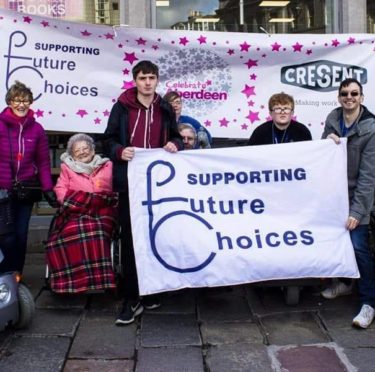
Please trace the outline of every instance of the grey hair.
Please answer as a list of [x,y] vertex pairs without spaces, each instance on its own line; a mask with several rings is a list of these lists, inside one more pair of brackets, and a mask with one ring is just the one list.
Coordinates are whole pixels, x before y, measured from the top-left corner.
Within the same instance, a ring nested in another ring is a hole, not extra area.
[[78,133],[70,137],[67,144],[67,152],[71,157],[73,154],[73,148],[75,144],[76,143],[82,141],[86,142],[88,146],[89,146],[91,150],[95,150],[95,145],[94,141],[92,137],[86,134],[82,133]]

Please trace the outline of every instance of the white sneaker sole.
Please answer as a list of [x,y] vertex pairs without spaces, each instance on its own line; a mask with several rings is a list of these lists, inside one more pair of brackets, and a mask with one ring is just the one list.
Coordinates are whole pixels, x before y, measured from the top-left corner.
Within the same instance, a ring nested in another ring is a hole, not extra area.
[[142,305],[140,305],[136,311],[134,313],[132,318],[128,320],[117,319],[115,322],[115,325],[127,325],[133,323],[135,320],[135,318],[143,313],[144,309]]

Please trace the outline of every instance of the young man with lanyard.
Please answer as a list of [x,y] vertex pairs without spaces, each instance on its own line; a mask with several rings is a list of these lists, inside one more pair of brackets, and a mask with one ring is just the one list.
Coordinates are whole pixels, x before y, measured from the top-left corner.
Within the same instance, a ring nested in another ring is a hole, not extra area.
[[136,316],[142,314],[144,305],[147,309],[159,307],[161,302],[153,296],[146,296],[141,302],[139,298],[138,279],[135,260],[130,218],[129,194],[127,178],[127,170],[128,162],[132,160],[135,155],[135,147],[144,148],[162,148],[169,152],[173,153],[183,149],[183,144],[177,128],[176,118],[171,106],[156,93],[159,76],[158,66],[149,61],[140,61],[132,70],[135,87],[129,89],[120,95],[117,102],[113,106],[103,138],[103,143],[106,154],[113,162],[113,190],[119,192],[119,220],[121,228],[121,245],[123,252],[123,278],[124,300],[123,307],[115,323],[117,325],[126,325],[134,322]]
[[258,126],[253,132],[247,144],[248,145],[256,145],[275,144],[311,140],[312,138],[310,131],[306,126],[296,121],[292,120],[292,118],[294,111],[294,101],[293,97],[285,93],[281,92],[282,93],[275,94],[271,96],[268,103],[269,107],[269,112],[272,119]]
[[[338,95],[338,100],[341,106],[332,111],[327,117],[322,138],[332,138],[336,143],[340,143],[340,137],[347,137],[347,170],[349,193],[349,215],[345,226],[349,230],[359,270],[360,276],[358,284],[361,309],[359,313],[353,320],[352,325],[362,328],[367,328],[373,321],[375,314],[375,271],[373,257],[370,251],[368,239],[369,221],[374,200],[375,180],[375,117],[362,103],[364,99],[362,85],[357,80],[350,78],[341,82]],[[322,292],[322,296],[329,299],[351,293],[351,280],[345,279],[340,279],[333,282],[331,286]]]

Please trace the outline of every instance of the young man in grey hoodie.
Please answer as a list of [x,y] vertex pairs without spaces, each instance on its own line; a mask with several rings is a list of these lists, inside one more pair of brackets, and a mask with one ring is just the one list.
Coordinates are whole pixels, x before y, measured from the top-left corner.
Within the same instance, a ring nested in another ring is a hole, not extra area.
[[184,147],[178,132],[174,111],[171,106],[156,93],[159,75],[158,66],[149,61],[140,61],[132,70],[135,87],[129,89],[122,93],[112,108],[107,127],[103,137],[104,150],[113,163],[113,190],[119,192],[119,213],[121,229],[121,244],[123,255],[123,290],[124,300],[123,307],[116,321],[116,325],[125,325],[134,322],[136,316],[140,315],[143,311],[144,306],[149,309],[159,307],[160,303],[157,298],[150,296],[145,297],[141,302],[139,298],[138,280],[136,268],[130,220],[130,213],[127,174],[128,162],[132,160],[135,154],[134,147],[147,148],[163,148],[169,152],[176,152]]
[[[366,107],[362,105],[364,98],[362,85],[355,79],[350,78],[343,81],[339,87],[338,100],[341,106],[332,111],[327,117],[322,138],[332,138],[336,143],[340,143],[340,137],[347,137],[347,169],[349,193],[349,215],[346,223],[346,227],[350,233],[360,274],[359,285],[359,293],[361,308],[360,312],[353,320],[353,325],[362,328],[367,328],[373,321],[375,314],[375,273],[373,257],[370,252],[368,238],[370,214],[374,203],[375,177],[375,117]],[[322,292],[322,296],[329,299],[350,293],[352,288],[352,280],[344,279],[339,279]]]

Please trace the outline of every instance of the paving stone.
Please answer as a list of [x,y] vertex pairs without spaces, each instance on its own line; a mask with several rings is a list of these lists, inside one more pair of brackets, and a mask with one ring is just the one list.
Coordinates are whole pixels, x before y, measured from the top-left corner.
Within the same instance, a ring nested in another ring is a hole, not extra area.
[[95,372],[99,371],[108,372],[132,372],[134,368],[134,362],[130,360],[110,360],[86,359],[82,360],[72,359],[68,359],[66,363],[63,372]]
[[79,324],[82,314],[82,310],[74,309],[70,310],[44,309],[36,309],[36,311],[32,323],[28,327],[28,328],[17,331],[17,334],[36,335],[56,335],[71,337],[73,336]]
[[140,348],[138,351],[138,359],[135,372],[172,372],[176,371],[183,372],[204,372],[202,350],[197,347],[188,347],[174,348],[166,348],[162,347],[156,348]]
[[120,311],[123,301],[122,299],[118,299],[115,294],[110,292],[111,293],[98,293],[92,294],[90,295],[89,306],[90,311],[105,311],[109,312],[113,314],[117,314]]
[[244,372],[272,372],[271,361],[267,353],[267,347],[263,345],[245,344],[239,343],[241,344],[231,344],[209,347],[206,358],[206,364],[209,371],[216,372],[235,372],[239,371]]
[[198,314],[199,320],[204,322],[231,321],[248,321],[252,320],[252,315],[245,295],[240,295],[236,292],[221,292],[217,293],[213,292],[207,292],[205,296],[200,295],[198,299]]
[[84,294],[57,294],[49,290],[43,290],[36,300],[36,307],[42,309],[46,309],[50,308],[57,309],[84,309],[88,300],[88,295]]
[[[23,273],[23,281],[27,286],[31,292],[34,298],[38,295],[45,282],[44,276],[45,276],[44,270],[44,266],[41,264],[28,264],[27,266],[26,264]],[[36,256],[33,254],[29,256]]]
[[346,355],[352,364],[357,368],[358,368],[358,372],[375,372],[375,350],[374,346],[367,348],[345,348],[344,351]]
[[204,344],[216,345],[225,344],[248,343],[254,343],[263,344],[263,336],[257,324],[250,322],[221,322],[215,323],[209,322],[211,323],[204,323],[201,327],[201,331]]
[[166,314],[195,314],[196,310],[195,289],[185,289],[177,291],[160,294],[161,307],[156,309],[151,310],[152,312]]
[[275,357],[278,363],[278,370],[284,371],[297,372],[347,372],[354,369],[348,369],[343,360],[341,360],[333,347],[322,345],[311,345],[307,346],[296,346],[279,348],[274,354]]
[[146,347],[171,346],[180,346],[184,345],[199,346],[202,344],[200,337],[198,325],[194,315],[184,314],[166,315],[168,314],[145,314],[142,316],[141,337],[141,346]]
[[115,319],[114,315],[104,312],[96,313],[88,313],[86,318],[82,319],[69,354],[69,358],[94,358],[116,359],[125,358],[129,359],[134,357],[136,336],[136,324],[132,324],[122,327],[116,326],[114,323]]
[[268,315],[260,318],[265,329],[268,340],[270,344],[282,345],[293,344],[303,344],[318,343],[330,341],[329,337],[323,331],[320,327],[316,318],[313,313],[303,312],[297,312],[293,313],[287,313]]
[[370,326],[372,327],[366,330],[353,327],[349,328],[338,328],[330,329],[329,333],[333,340],[340,345],[344,347],[351,348],[362,347],[367,348],[374,347],[375,343],[375,325]]
[[54,372],[59,371],[62,369],[66,355],[68,351],[70,343],[70,338],[66,337],[48,337],[44,338],[40,337],[14,337],[12,340],[5,353],[2,353],[0,361],[0,371],[4,372],[25,371],[33,371]]
[[322,309],[318,314],[324,324],[329,331],[333,328],[341,328],[352,329],[352,320],[356,314],[357,309],[345,307],[341,307],[338,314],[337,309]]

